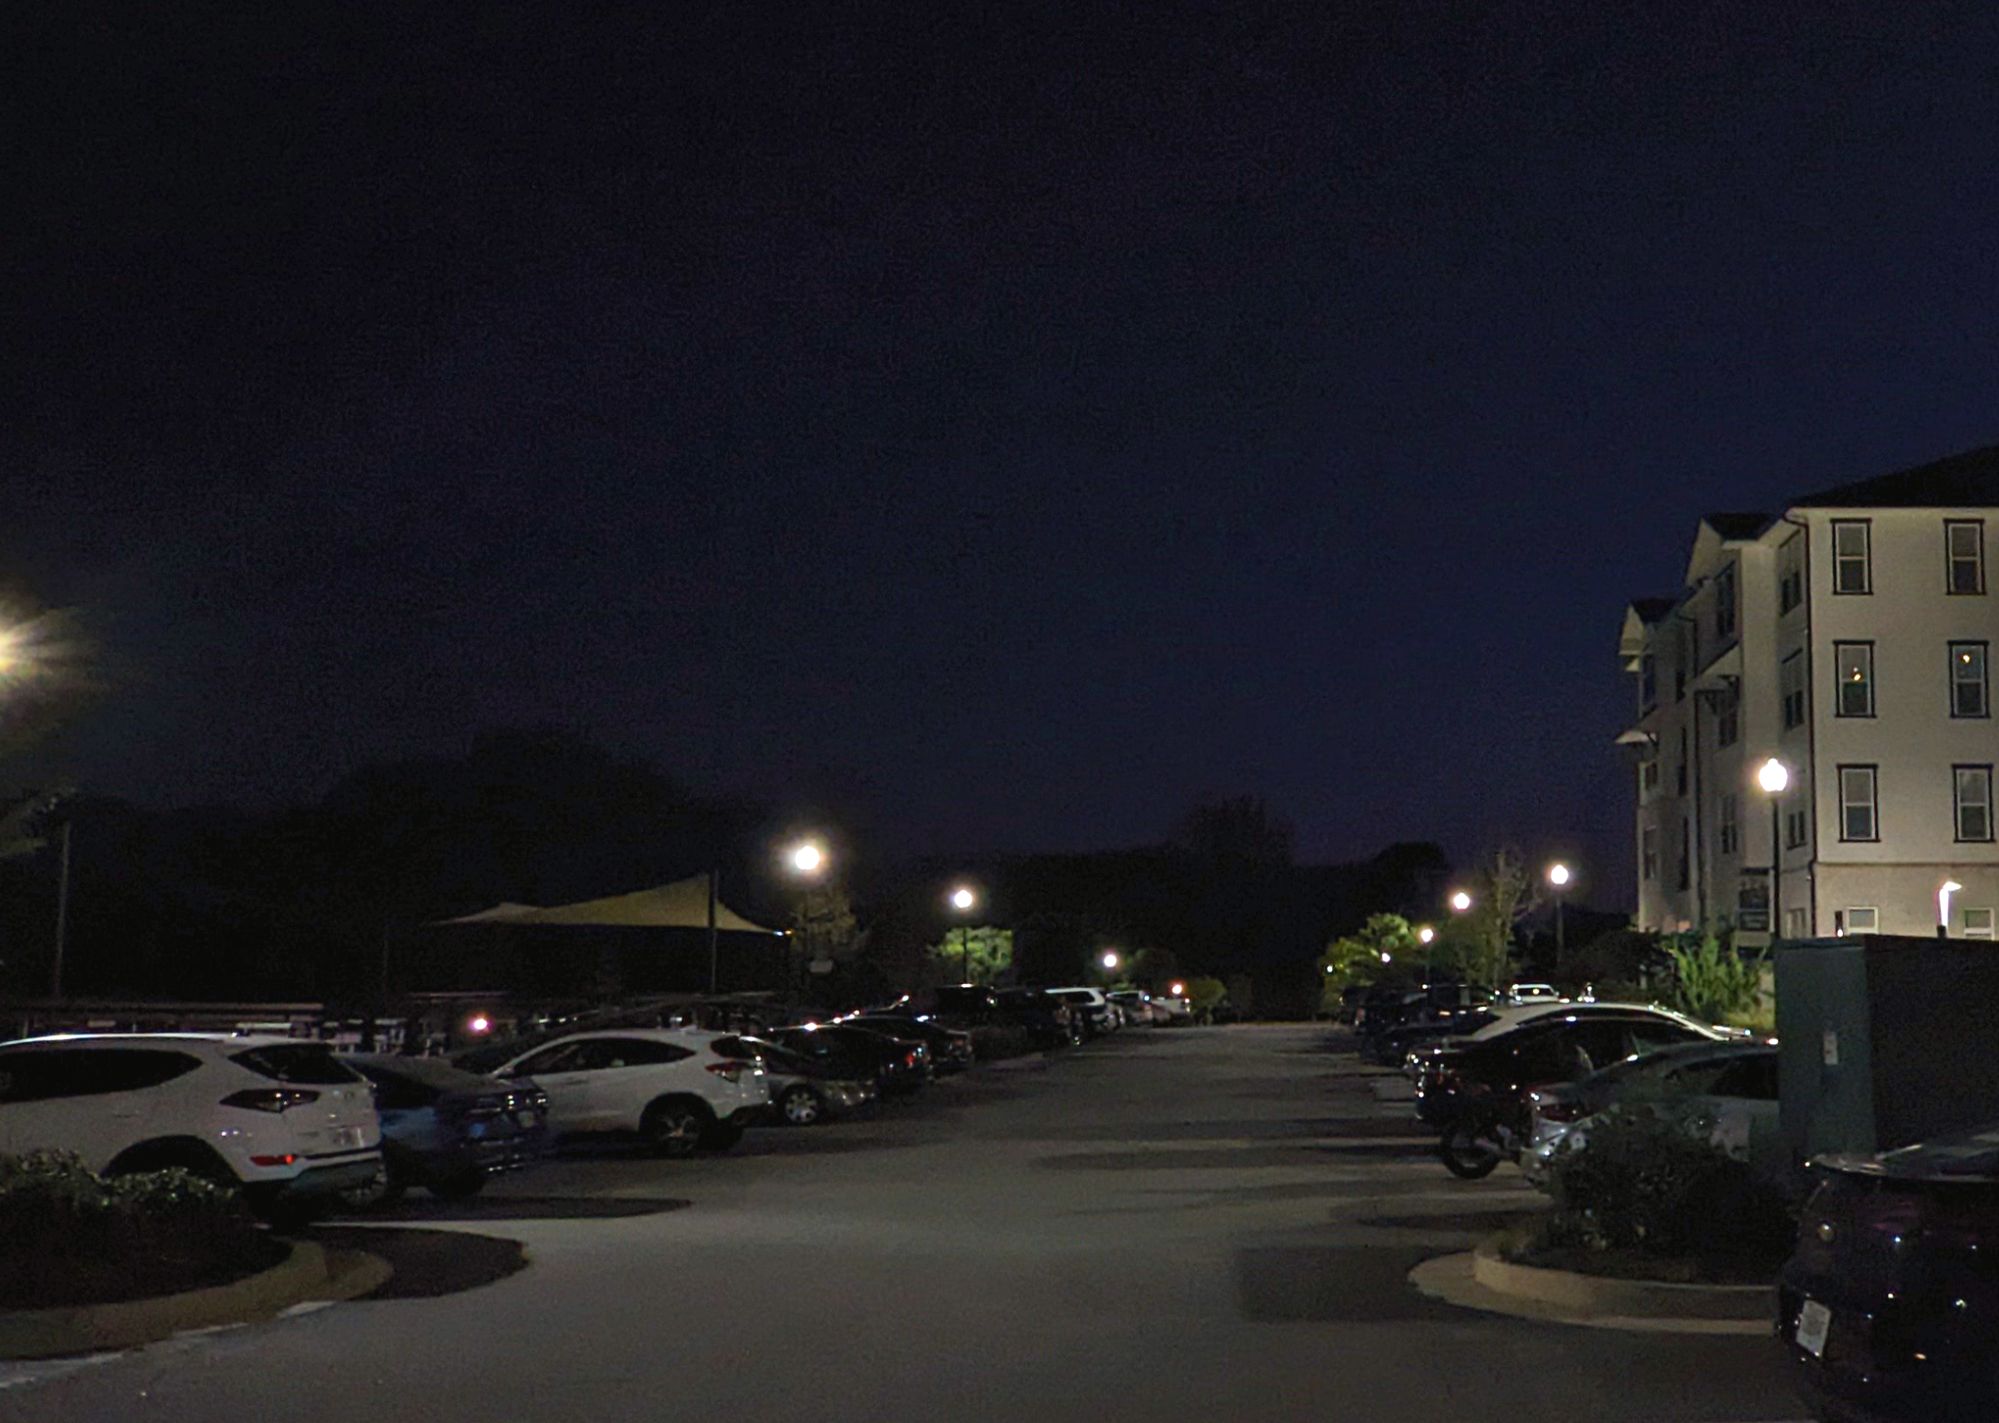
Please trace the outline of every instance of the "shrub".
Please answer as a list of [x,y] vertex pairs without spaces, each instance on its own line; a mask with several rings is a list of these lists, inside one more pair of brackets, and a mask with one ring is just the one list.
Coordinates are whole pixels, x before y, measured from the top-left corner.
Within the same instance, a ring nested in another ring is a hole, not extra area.
[[1711,1141],[1706,1125],[1668,1100],[1615,1107],[1591,1120],[1585,1145],[1558,1153],[1551,1170],[1552,1209],[1541,1231],[1541,1244],[1554,1248],[1678,1258],[1781,1258],[1792,1238],[1792,1225],[1783,1200]]
[[78,1157],[67,1153],[37,1152],[19,1157],[0,1157],[0,1307],[31,1308],[112,1301],[198,1288],[236,1278],[272,1263],[283,1250],[256,1226],[234,1191],[178,1169],[104,1179],[89,1171]]
[[1761,992],[1763,963],[1760,955],[1742,956],[1711,933],[1699,936],[1685,935],[1667,943],[1666,951],[1673,968],[1670,1005],[1701,1021],[1720,1022],[1748,1012],[1756,1006]]

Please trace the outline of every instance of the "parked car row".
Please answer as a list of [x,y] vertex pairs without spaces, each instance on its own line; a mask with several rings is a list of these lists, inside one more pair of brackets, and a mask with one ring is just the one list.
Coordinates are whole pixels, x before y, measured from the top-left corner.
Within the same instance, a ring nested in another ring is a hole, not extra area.
[[805,1127],[922,1090],[933,1078],[970,1069],[986,1032],[991,1055],[1022,1048],[1057,1049],[1138,1021],[1175,1022],[1175,1009],[1141,994],[1135,1009],[1096,989],[959,988],[830,1017],[731,1033],[645,1022],[564,1032],[506,1047],[487,1044],[452,1061],[431,1057],[336,1053],[328,1044],[282,1037],[204,1033],[79,1033],[0,1043],[0,1156],[47,1149],[75,1152],[94,1171],[111,1175],[175,1167],[241,1190],[253,1209],[277,1219],[372,1207],[419,1187],[445,1200],[472,1197],[495,1175],[533,1165],[561,1138],[632,1138],[665,1157],[726,1150],[755,1125]]

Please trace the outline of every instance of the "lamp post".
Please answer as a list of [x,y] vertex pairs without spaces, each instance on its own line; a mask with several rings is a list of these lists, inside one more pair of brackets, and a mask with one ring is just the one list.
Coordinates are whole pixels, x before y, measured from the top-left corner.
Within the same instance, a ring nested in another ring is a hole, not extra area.
[[1757,785],[1769,797],[1771,806],[1769,924],[1770,943],[1775,946],[1781,930],[1781,802],[1790,780],[1788,768],[1774,755],[1761,764],[1756,773]]
[[[950,906],[961,915],[967,915],[977,905],[977,894],[968,886],[961,885],[953,890],[949,897]],[[961,945],[961,974],[968,985],[972,981],[969,967],[970,933],[969,918],[960,925]]]
[[1565,863],[1558,861],[1551,864],[1546,871],[1546,878],[1554,893],[1555,909],[1556,964],[1559,970],[1565,956],[1565,893],[1573,878],[1572,872]]
[[786,854],[786,861],[790,869],[804,884],[801,903],[803,926],[803,946],[800,966],[811,960],[813,919],[811,901],[811,883],[822,876],[828,864],[828,855],[823,845],[816,841],[808,839],[795,844]]

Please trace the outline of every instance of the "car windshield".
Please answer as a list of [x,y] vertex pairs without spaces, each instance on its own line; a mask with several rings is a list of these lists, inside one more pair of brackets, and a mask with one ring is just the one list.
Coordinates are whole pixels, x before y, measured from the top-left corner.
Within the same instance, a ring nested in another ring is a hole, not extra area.
[[276,1044],[247,1050],[232,1055],[232,1061],[264,1077],[287,1083],[311,1085],[340,1085],[356,1083],[361,1080],[351,1069],[334,1057],[330,1049],[321,1044]]

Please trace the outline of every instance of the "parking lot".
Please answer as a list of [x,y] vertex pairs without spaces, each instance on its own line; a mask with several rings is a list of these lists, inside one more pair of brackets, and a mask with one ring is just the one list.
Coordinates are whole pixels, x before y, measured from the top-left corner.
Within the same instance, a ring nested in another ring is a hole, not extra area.
[[380,1297],[84,1365],[20,1366],[0,1373],[0,1418],[42,1422],[116,1417],[345,1419],[405,1412],[432,1419],[705,1419],[763,1413],[828,1417],[1337,1419],[1432,1420],[1496,1410],[1526,1416],[1734,1423],[1799,1417],[1769,1340],[1638,1335],[1535,1324],[1459,1310],[1417,1294],[1404,1277],[1421,1259],[1458,1249],[1539,1201],[1514,1178],[1462,1183],[1444,1172],[1404,1104],[1379,1100],[1380,1072],[1360,1066],[1322,1027],[1239,1027],[1128,1032],[1067,1053],[981,1068],[855,1119],[803,1129],[757,1128],[730,1154],[673,1162],[606,1145],[495,1183],[478,1201],[445,1206],[421,1195],[360,1227],[326,1226],[321,1237],[385,1254],[399,1269]]

